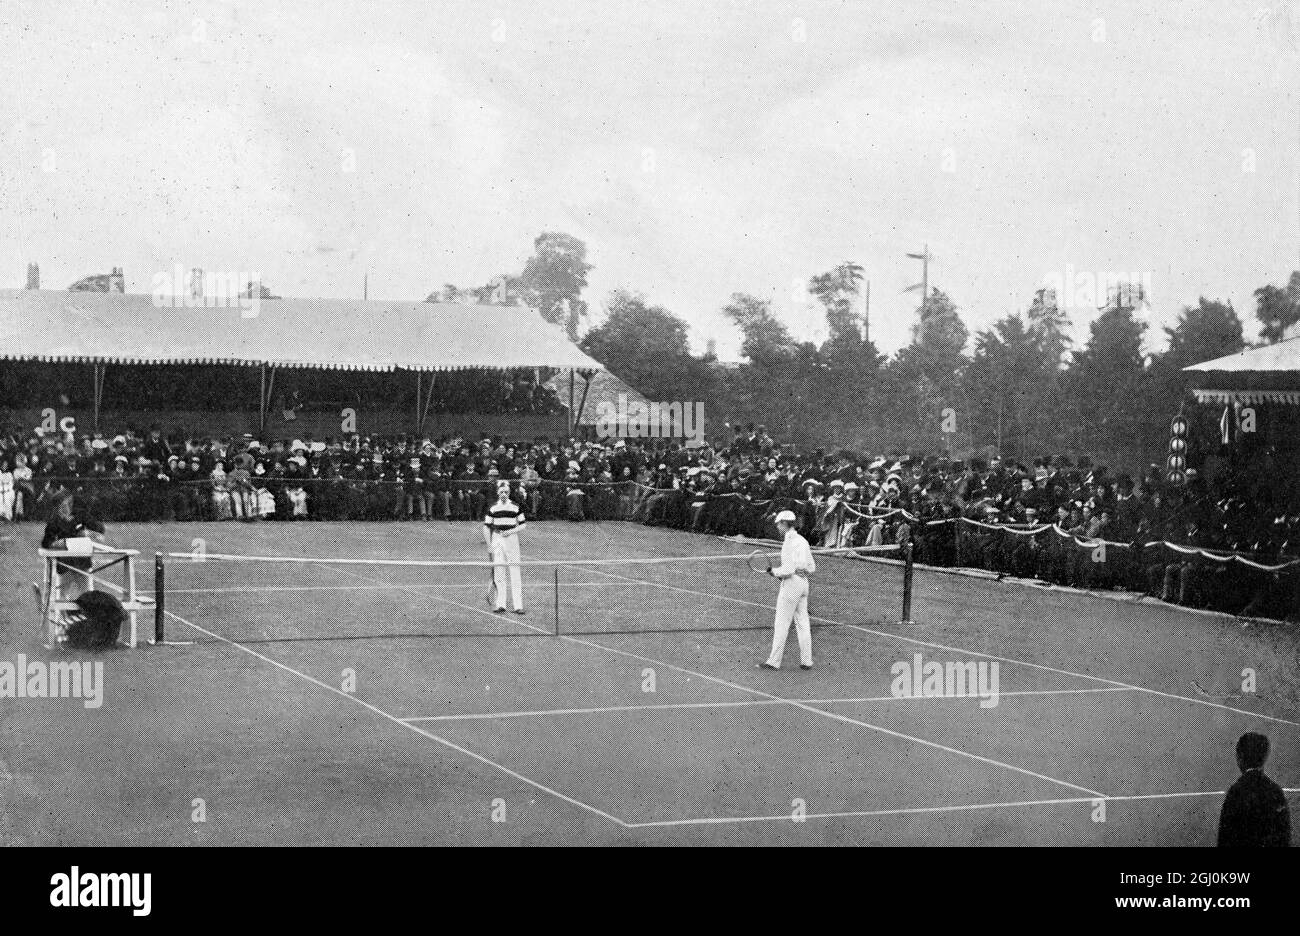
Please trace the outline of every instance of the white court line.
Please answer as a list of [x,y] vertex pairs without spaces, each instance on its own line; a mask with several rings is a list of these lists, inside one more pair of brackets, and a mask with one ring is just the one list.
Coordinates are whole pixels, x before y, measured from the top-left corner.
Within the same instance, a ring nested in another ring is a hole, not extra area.
[[230,645],[250,655],[328,691],[356,703],[377,714],[420,735],[496,769],[526,784],[623,827],[628,827],[625,821],[604,811],[551,788],[469,749],[465,748],[415,725],[410,724],[370,703],[269,657],[235,641],[210,631],[183,618],[168,609],[165,614],[177,621],[220,642]]
[[1118,681],[1065,670],[1039,664],[1016,660],[987,653],[956,648],[881,631],[859,625],[847,624],[841,626],[878,636],[889,637],[923,646],[1039,669],[1059,674],[1102,682],[1118,687],[1171,699],[1199,704],[1295,727],[1300,727],[1300,723],[1222,704]]
[[[861,631],[872,635],[894,639],[916,645],[1038,669],[1058,674],[1100,682],[1123,688],[1181,701],[1204,705],[1294,727],[1300,727],[1300,723],[1243,709],[1114,680],[982,652],[958,648],[817,616],[810,615],[811,620]],[[592,569],[597,574],[644,584],[651,584],[662,588],[773,611],[775,607],[745,600],[665,584],[633,579],[598,569]]]
[[[305,592],[318,591],[353,591],[388,590],[396,586],[388,585],[322,586],[255,586],[220,588],[166,588],[166,594],[199,594]],[[438,583],[421,585],[415,584],[408,584],[403,587],[415,590],[438,589],[483,589],[482,583]],[[562,583],[562,587],[584,586],[607,587],[609,582],[572,582]],[[527,583],[522,587],[529,588],[553,590],[553,584],[542,582]],[[145,590],[138,590],[143,594],[153,593]]]
[[[595,714],[678,709],[730,708],[785,704],[795,702],[810,705],[901,701],[922,702],[955,701],[955,698],[878,696],[871,697],[813,699],[760,699],[687,703],[675,703],[519,711],[407,717],[401,720],[408,722],[472,720],[487,720],[522,717],[579,714]],[[1132,691],[1122,687],[1096,687],[1098,688],[1055,690],[1035,690],[1000,692],[999,696],[1058,695]]]
[[[802,819],[822,819],[930,814],[1027,807],[1074,804],[1094,804],[1100,801],[1128,801],[1191,797],[1224,796],[1223,791],[1107,796],[1015,801],[962,805],[819,813],[807,813]],[[628,823],[628,828],[674,827],[681,826],[735,824],[758,822],[794,822],[792,813],[774,816],[709,817]]]
[[[636,654],[567,635],[560,635],[557,639],[654,664],[743,692],[780,702],[829,719],[870,729],[874,731],[952,754],[995,766],[1099,797],[1104,795],[1095,790],[956,748],[951,747],[846,716],[816,708],[809,705],[744,686],[707,674],[691,670],[665,661]],[[493,612],[436,595],[426,595],[426,597],[496,618]],[[378,580],[340,569],[336,570],[373,583]],[[518,622],[525,626],[543,633],[550,633],[525,622]],[[623,578],[613,573],[599,572],[599,574]],[[393,589],[403,589],[399,584]]]

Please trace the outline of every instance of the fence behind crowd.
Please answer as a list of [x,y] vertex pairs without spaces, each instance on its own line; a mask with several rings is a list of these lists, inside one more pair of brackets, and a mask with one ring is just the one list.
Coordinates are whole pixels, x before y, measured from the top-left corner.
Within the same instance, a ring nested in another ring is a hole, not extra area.
[[[835,547],[914,544],[916,561],[924,565],[981,569],[994,573],[1096,591],[1119,589],[1151,595],[1166,601],[1242,615],[1286,619],[1300,614],[1300,559],[1273,560],[1164,542],[1126,543],[1081,537],[1052,524],[992,524],[952,515],[919,516],[900,508],[886,509],[849,505],[827,517],[820,503],[791,498],[753,499],[737,493],[704,494],[686,489],[657,489],[635,482],[536,481],[510,480],[513,495],[530,520],[627,521],[706,534],[771,539],[777,536],[772,519],[779,510],[791,509],[799,518],[800,531],[816,545]],[[65,488],[74,491],[83,509],[103,521],[134,522],[166,521],[479,520],[496,496],[497,480],[447,480],[432,484],[411,481],[307,477],[241,477],[188,481],[112,477],[44,478],[18,484],[16,511],[32,519],[46,519],[55,493]]]

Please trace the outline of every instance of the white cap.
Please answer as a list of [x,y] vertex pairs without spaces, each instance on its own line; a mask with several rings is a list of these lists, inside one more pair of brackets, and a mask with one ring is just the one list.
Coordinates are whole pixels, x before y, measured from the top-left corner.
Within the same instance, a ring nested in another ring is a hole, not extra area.
[[775,523],[788,522],[792,524],[797,522],[795,514],[789,510],[782,510],[774,518]]

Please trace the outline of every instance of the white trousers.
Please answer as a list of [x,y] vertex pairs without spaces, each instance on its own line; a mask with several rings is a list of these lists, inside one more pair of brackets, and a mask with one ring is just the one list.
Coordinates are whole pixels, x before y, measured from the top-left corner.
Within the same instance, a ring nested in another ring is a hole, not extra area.
[[520,560],[520,548],[517,534],[506,536],[496,533],[492,534],[492,551],[494,566],[493,575],[496,588],[498,608],[503,610],[506,605],[508,579],[514,610],[521,610],[523,606],[521,568],[518,564]]
[[767,662],[773,666],[780,667],[791,623],[795,625],[801,665],[812,666],[812,648],[810,620],[808,610],[809,581],[804,577],[793,575],[782,581],[777,600],[772,650]]

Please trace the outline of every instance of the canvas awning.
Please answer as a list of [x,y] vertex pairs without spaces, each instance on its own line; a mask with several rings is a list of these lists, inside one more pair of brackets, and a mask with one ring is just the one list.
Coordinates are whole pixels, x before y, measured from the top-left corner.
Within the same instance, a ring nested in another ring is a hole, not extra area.
[[152,295],[41,290],[0,290],[0,360],[121,364],[206,364],[383,371],[402,369],[421,371],[534,368],[602,370],[602,365],[582,352],[563,331],[530,308],[346,299],[262,299],[253,310],[229,303],[219,307],[178,308],[155,300]]
[[1300,335],[1295,335],[1273,344],[1244,350],[1238,353],[1183,368],[1189,379],[1189,388],[1198,403],[1222,405],[1238,404],[1251,405],[1270,403],[1300,406]]

